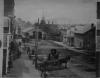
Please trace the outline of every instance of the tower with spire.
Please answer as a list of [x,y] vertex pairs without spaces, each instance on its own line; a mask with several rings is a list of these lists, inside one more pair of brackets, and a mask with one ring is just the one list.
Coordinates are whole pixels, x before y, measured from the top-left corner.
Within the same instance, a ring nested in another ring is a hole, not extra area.
[[45,13],[43,8],[42,12],[42,16],[40,24],[44,25],[45,23],[46,25],[46,22],[44,14]]
[[40,24],[46,24],[45,17],[43,16],[41,20]]

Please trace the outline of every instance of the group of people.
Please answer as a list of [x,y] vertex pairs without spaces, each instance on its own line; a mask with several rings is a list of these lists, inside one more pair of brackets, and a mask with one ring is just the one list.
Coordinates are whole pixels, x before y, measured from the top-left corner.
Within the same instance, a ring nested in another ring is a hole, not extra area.
[[56,51],[58,50],[54,49],[51,49],[51,51],[48,55],[46,60],[39,64],[40,69],[42,66],[45,70],[49,65],[53,66],[51,65],[56,66],[60,66],[64,65],[65,68],[67,68],[67,66],[68,60],[69,62],[71,57],[68,55],[64,56],[66,57],[60,58],[60,53]]
[[[59,51],[58,53],[56,49],[51,49],[51,52],[48,54],[47,59],[48,60],[55,60],[59,59],[59,54],[60,56]],[[31,51],[30,47],[27,47],[27,53],[30,59],[32,55],[35,55],[35,50],[33,48]],[[69,55],[68,58],[70,58]]]
[[[52,61],[50,62],[54,61],[58,61],[57,64],[55,63],[54,65],[60,64],[65,63],[65,66],[67,66],[67,62],[70,60],[70,56],[67,55],[65,58],[60,59],[60,53],[56,51],[58,50],[55,49],[51,49],[51,50],[47,57],[46,61]],[[35,55],[35,50],[33,48],[31,51],[30,47],[25,48],[28,50],[26,50],[29,58],[30,59],[34,60],[33,61],[33,65],[35,62],[35,67],[36,65],[36,61],[40,59],[39,58],[38,56],[33,58],[32,55],[36,56]]]
[[9,49],[9,53],[8,64],[8,71],[7,72],[9,73],[11,68],[13,67],[13,61],[17,59],[21,56],[21,42],[17,42],[15,39],[13,42],[12,40],[9,44],[9,48],[7,49]]

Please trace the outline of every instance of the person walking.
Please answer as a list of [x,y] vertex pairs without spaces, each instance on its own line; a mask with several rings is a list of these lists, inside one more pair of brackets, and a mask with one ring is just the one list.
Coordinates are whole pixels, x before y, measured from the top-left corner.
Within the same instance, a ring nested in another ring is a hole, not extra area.
[[34,49],[32,49],[32,53],[33,59],[33,65],[35,61],[35,53]]

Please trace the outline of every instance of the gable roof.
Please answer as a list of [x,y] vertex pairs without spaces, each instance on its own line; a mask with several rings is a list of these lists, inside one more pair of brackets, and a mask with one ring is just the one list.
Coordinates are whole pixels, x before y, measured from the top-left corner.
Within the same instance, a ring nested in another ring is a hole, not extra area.
[[[33,33],[31,32],[35,31],[37,30],[33,27],[30,27],[25,29],[21,32],[26,33],[24,32]],[[38,30],[36,31],[45,32],[40,29],[37,29]]]
[[34,29],[34,27],[31,27],[27,28],[21,31],[23,32],[27,32]]
[[76,26],[74,33],[75,32],[76,33],[83,34],[88,31],[92,28],[91,25],[86,25],[84,26]]

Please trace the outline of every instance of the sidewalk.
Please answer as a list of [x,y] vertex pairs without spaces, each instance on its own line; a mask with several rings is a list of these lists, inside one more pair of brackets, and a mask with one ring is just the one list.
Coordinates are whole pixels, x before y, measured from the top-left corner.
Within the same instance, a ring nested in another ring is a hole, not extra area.
[[[86,68],[84,67],[83,66],[78,64],[74,64],[70,62],[69,64],[68,62],[68,66],[71,71],[76,74],[82,78],[96,78],[96,73],[94,72],[88,72],[84,70]],[[63,44],[63,42],[51,41],[49,41],[58,45],[64,46],[62,47],[66,48],[70,50],[74,50],[76,52],[83,53],[83,51],[77,50],[72,47],[66,46],[68,45]],[[89,66],[89,65],[88,64],[88,66]]]
[[32,66],[32,61],[29,60],[27,54],[23,52],[22,56],[20,56],[22,57],[14,61],[13,66],[14,66],[11,70],[11,72],[7,75],[5,75],[7,76],[2,78],[41,78],[40,75],[40,74],[35,68],[33,64]]

